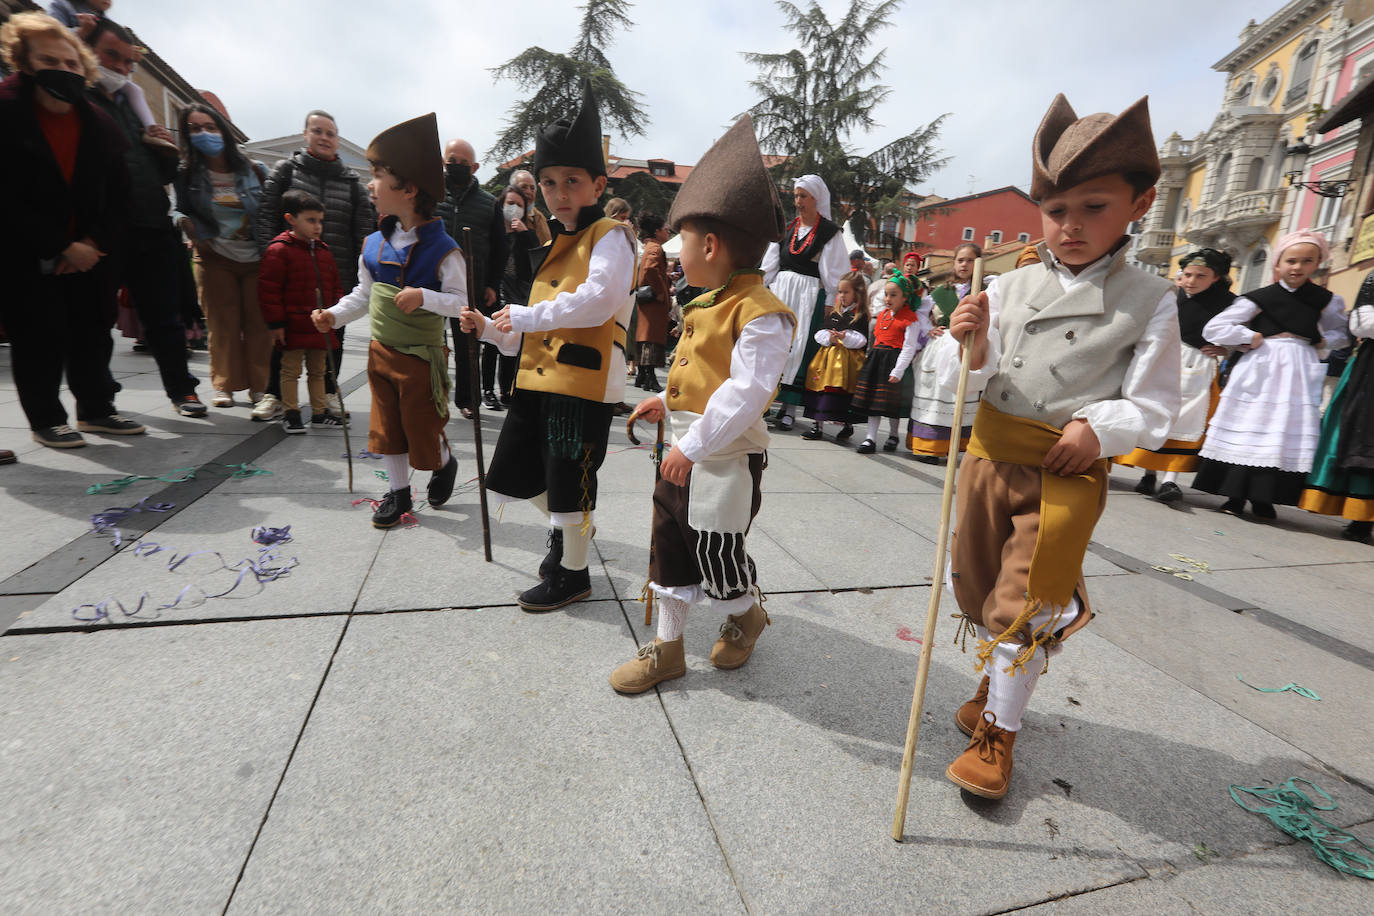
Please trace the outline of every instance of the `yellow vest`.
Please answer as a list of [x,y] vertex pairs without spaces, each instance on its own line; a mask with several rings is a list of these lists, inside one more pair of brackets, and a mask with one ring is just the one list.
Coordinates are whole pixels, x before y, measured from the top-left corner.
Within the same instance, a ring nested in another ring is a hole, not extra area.
[[732,350],[746,324],[767,314],[786,313],[792,320],[794,337],[796,317],[787,306],[763,285],[762,271],[749,270],[734,273],[723,287],[695,300],[684,308],[682,332],[667,379],[667,406],[670,411],[687,411],[702,414],[710,397],[730,376]]
[[[596,327],[559,329],[524,333],[516,384],[522,389],[561,394],[598,402],[605,396],[613,346],[624,347],[626,332],[613,315]],[[622,231],[633,251],[634,244],[626,225],[610,218],[602,218],[578,233],[557,235],[551,243],[550,250],[533,280],[529,301],[531,305],[553,299],[560,293],[574,290],[587,280],[592,252],[596,244],[610,232]],[[628,298],[631,288],[620,291],[608,291],[608,295]]]

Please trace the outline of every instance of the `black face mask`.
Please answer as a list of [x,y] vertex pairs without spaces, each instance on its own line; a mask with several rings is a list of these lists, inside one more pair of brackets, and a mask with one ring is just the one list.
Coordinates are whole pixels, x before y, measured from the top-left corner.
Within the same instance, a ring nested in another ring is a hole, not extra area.
[[37,71],[33,77],[35,84],[59,101],[69,103],[77,102],[82,96],[85,86],[85,76],[65,70],[45,69]]
[[471,166],[465,163],[447,162],[445,166],[447,180],[459,188],[466,187],[470,181],[472,176]]

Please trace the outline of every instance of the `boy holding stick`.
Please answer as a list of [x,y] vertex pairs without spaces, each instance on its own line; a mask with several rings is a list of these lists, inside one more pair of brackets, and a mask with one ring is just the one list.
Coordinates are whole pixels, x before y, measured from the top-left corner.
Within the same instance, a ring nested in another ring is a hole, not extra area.
[[1091,619],[1080,568],[1092,531],[1106,503],[1109,459],[1138,447],[1159,448],[1179,409],[1179,330],[1172,283],[1126,265],[1127,226],[1150,209],[1160,171],[1145,98],[1115,117],[1102,113],[1079,119],[1063,95],[1058,95],[1034,137],[1032,196],[1040,205],[1045,239],[1036,262],[995,279],[986,292],[962,301],[951,317],[950,333],[970,348],[970,370],[988,380],[956,489],[957,522],[951,549],[952,589],[963,615],[961,642],[971,632],[977,636],[977,670],[986,671],[976,695],[957,710],[955,723],[972,738],[966,750],[947,768],[946,777],[972,794],[997,799],[1007,794],[1012,767],[1012,748],[1037,680],[1061,642]]

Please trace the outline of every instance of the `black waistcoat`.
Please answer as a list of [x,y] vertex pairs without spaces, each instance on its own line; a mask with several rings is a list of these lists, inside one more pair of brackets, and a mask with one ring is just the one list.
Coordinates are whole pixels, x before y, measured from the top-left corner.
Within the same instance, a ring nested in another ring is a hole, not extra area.
[[1236,297],[1224,283],[1216,283],[1196,296],[1190,297],[1180,288],[1177,294],[1177,306],[1181,338],[1184,344],[1200,349],[1209,344],[1201,333],[1207,322],[1230,306]]
[[1333,293],[1308,281],[1297,290],[1291,292],[1278,283],[1247,293],[1246,297],[1259,306],[1261,310],[1246,326],[1268,337],[1287,332],[1300,336],[1318,346],[1323,339],[1317,322],[1322,311],[1333,297]]
[[[822,217],[814,228],[808,233],[799,247],[795,242],[795,233],[800,224],[799,218],[792,221],[779,244],[779,270],[819,278],[820,274],[818,259],[827,243],[838,233],[839,227],[833,222]],[[799,249],[794,253],[793,248]]]

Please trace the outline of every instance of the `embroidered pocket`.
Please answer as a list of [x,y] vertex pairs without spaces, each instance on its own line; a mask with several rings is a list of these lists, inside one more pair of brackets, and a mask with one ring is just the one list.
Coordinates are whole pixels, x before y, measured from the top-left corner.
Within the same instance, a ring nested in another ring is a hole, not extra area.
[[565,343],[560,348],[556,357],[557,362],[589,370],[600,370],[602,365],[602,355],[596,348],[584,345],[569,343]]

